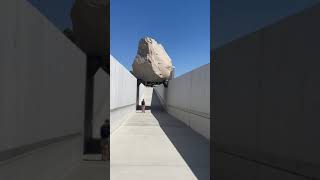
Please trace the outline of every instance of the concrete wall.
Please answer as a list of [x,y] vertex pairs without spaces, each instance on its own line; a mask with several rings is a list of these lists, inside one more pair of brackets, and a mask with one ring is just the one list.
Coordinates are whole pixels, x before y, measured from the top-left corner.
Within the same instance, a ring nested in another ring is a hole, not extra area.
[[214,89],[215,119],[213,123],[213,132],[215,152],[215,168],[216,179],[259,179],[291,179],[320,178],[320,154],[319,130],[320,108],[320,70],[320,53],[319,49],[320,35],[320,27],[318,23],[320,16],[320,8],[319,6],[283,20],[273,25],[221,47],[214,52],[215,66],[213,73],[214,81]]
[[136,109],[137,85],[137,79],[122,65],[112,56],[110,54],[110,129],[111,133],[121,125],[123,121],[130,117],[134,113]]
[[173,116],[182,121],[193,129],[197,132],[202,135],[208,139],[210,139],[210,64],[207,64],[196,69],[181,76],[169,81],[169,87],[165,89],[163,85],[155,87],[156,91],[169,114],[173,115]]
[[110,102],[109,98],[110,94],[110,87],[109,89],[110,83],[110,78],[108,74],[101,68],[100,68],[95,75],[94,84],[94,99],[93,126],[93,132],[92,136],[95,138],[101,138],[100,135],[100,129],[106,119],[109,118],[110,114]]
[[140,84],[139,87],[139,96],[138,100],[139,98],[139,103],[137,104],[141,105],[141,103],[144,98],[144,92],[146,87],[142,84]]
[[82,151],[82,136],[84,116],[84,99],[86,62],[84,54],[25,0],[1,0],[0,5],[0,20],[1,24],[0,33],[0,118],[0,179],[13,180],[27,179],[40,180],[58,179],[69,169],[80,160]]

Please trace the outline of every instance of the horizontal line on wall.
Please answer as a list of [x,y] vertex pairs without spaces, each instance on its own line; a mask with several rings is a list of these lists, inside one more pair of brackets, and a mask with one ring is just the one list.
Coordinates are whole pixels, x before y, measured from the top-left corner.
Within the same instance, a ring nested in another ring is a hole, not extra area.
[[131,103],[133,104],[129,104],[124,106],[118,107],[111,109],[110,108],[110,112],[120,109],[125,108],[131,106],[135,105],[134,106],[137,104],[135,103]]
[[157,91],[156,89],[155,91],[156,93],[161,102],[161,103],[164,107],[166,110],[168,106],[169,107],[180,110],[181,111],[182,111],[195,115],[208,119],[210,119],[210,114],[202,112],[192,110],[184,108],[171,105],[166,104],[164,99],[161,97]]
[[76,132],[78,133],[75,133],[59,137],[48,139],[38,142],[26,145],[21,146],[19,147],[6,150],[0,152],[0,161],[5,161],[18,156],[44,147],[52,144],[70,139],[83,135],[82,134],[81,132]]
[[[311,165],[310,163],[302,162],[300,162],[296,160],[289,160],[284,158],[280,158],[276,156],[273,156],[267,153],[260,153],[260,155],[251,151],[245,151],[233,146],[226,147],[226,145],[221,144],[217,143],[213,143],[214,151],[222,153],[240,159],[267,167],[281,171],[308,179],[313,180],[319,180],[319,178],[304,172],[299,172],[301,171],[295,168],[299,167],[303,167],[305,165]],[[313,168],[319,169],[320,167],[317,165],[313,164]],[[270,162],[272,161],[274,161],[276,158],[278,162]],[[278,163],[282,161],[283,163]],[[287,167],[290,165],[292,167]],[[249,155],[249,153],[251,154],[253,155]],[[237,151],[239,152],[234,152]],[[269,163],[268,160],[269,159]]]
[[180,110],[181,111],[182,111],[192,114],[203,117],[203,118],[210,119],[210,114],[201,112],[188,109],[175,106],[171,105],[165,105],[168,107]]

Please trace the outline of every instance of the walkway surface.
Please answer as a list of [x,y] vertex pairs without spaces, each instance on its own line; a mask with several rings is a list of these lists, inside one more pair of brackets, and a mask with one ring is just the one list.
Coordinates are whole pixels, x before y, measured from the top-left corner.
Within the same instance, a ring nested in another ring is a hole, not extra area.
[[209,165],[210,167],[209,156],[210,152],[209,145],[209,141],[196,133],[188,127],[168,114],[160,108],[156,109],[152,107],[159,107],[159,101],[152,88],[146,88],[145,95],[146,106],[151,106],[151,110],[147,110],[146,113],[136,112],[133,117],[124,122],[122,126],[115,131],[111,136],[111,171],[110,176],[112,180],[165,180],[174,180],[209,179]]
[[105,180],[109,179],[109,161],[101,161],[101,155],[88,155],[83,157],[83,161],[69,173],[68,174],[64,179],[65,180]]

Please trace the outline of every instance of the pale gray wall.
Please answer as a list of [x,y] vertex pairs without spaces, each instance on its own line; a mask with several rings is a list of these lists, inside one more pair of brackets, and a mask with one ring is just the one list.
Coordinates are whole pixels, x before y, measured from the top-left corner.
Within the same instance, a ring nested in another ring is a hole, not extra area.
[[122,122],[128,118],[134,113],[136,109],[137,83],[137,79],[122,65],[110,54],[110,123],[111,133],[118,127],[120,126]]
[[139,87],[139,104],[140,106],[143,98],[144,100],[144,95],[145,89],[146,87],[142,84],[140,84]]
[[202,66],[174,79],[169,81],[169,87],[165,89],[163,85],[155,87],[156,91],[169,114],[173,115],[173,116],[182,121],[193,129],[197,132],[202,135],[208,139],[210,139],[210,64],[206,65]]
[[95,75],[94,80],[94,99],[93,126],[93,137],[96,138],[100,138],[100,129],[106,119],[109,118],[110,112],[110,102],[109,98],[110,94],[110,87],[109,89],[110,83],[110,78],[108,74],[101,68],[100,68]]
[[[229,172],[234,171],[238,168],[248,167],[247,164],[253,164],[250,170],[242,171],[245,176],[261,180],[265,175],[271,179],[304,179],[303,176],[316,178],[320,178],[320,154],[319,128],[320,110],[320,73],[319,69],[320,65],[319,57],[320,27],[318,23],[320,16],[320,8],[319,6],[295,16],[290,17],[278,23],[230,43],[215,51],[215,69],[212,74],[215,79],[213,104],[215,104],[215,118],[213,122],[214,149],[220,153],[233,155],[219,160],[214,164],[221,176],[229,176],[228,180],[239,176],[231,177]],[[241,157],[237,164],[233,163],[237,157]],[[266,167],[263,173],[260,166]]]
[[[0,179],[12,180],[29,179],[40,180],[55,179],[62,175],[71,165],[80,160],[80,155],[82,151],[82,136],[84,116],[84,98],[86,66],[85,55],[45,18],[25,0],[1,0],[0,5],[0,20],[1,24],[0,33],[0,129]],[[55,141],[55,145],[44,146]],[[31,151],[38,151],[40,153],[31,153]],[[61,168],[56,167],[59,163]]]

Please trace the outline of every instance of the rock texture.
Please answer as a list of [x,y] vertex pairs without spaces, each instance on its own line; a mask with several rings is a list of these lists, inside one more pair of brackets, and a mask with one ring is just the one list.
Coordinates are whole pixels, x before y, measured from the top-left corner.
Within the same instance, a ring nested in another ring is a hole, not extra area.
[[153,39],[149,37],[144,37],[146,38],[142,38],[139,42],[138,51],[133,63],[132,68],[133,66],[133,73],[137,78],[147,82],[162,82],[170,78],[173,68],[172,62],[170,58],[163,47],[163,46]]
[[73,27],[73,35],[76,43],[87,55],[92,56],[101,56],[109,58],[108,48],[109,36],[107,36],[109,33],[109,28],[106,27],[109,22],[109,13],[106,12],[109,10],[109,0],[75,0],[74,6],[72,8],[71,12],[71,16]]

